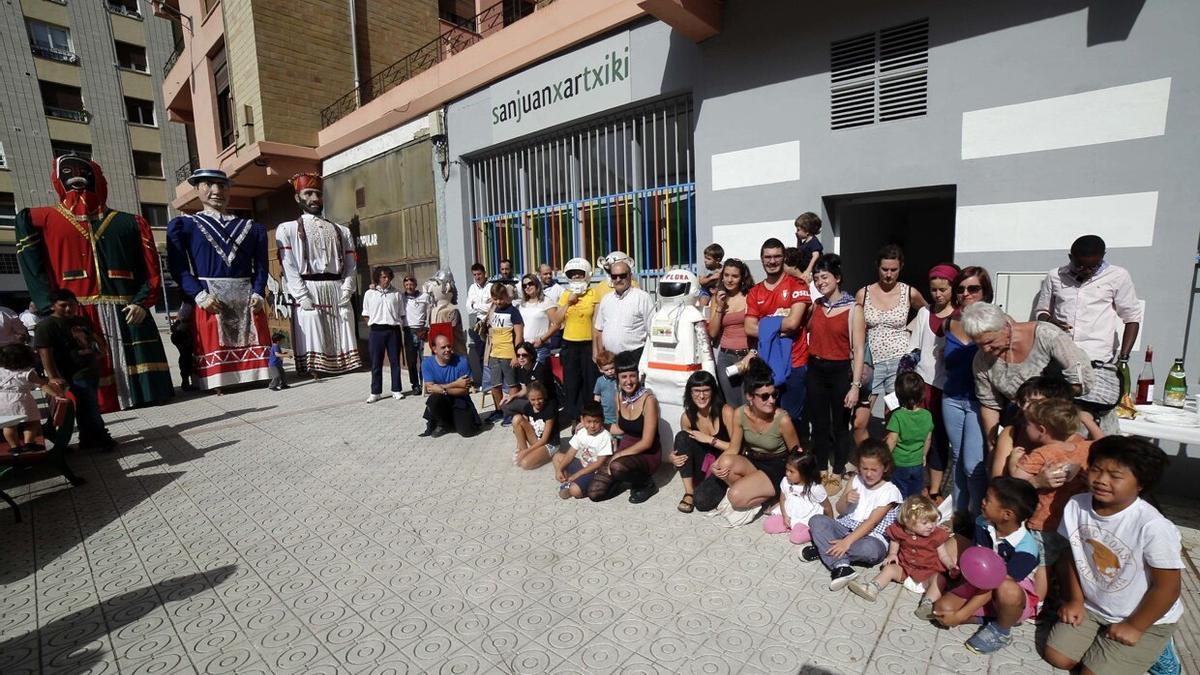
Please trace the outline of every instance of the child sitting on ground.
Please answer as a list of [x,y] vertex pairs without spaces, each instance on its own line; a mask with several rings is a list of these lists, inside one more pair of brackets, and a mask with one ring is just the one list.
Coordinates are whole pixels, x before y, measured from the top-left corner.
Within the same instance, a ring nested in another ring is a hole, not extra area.
[[922,495],[915,495],[907,498],[900,507],[897,520],[884,532],[891,542],[880,572],[873,580],[865,584],[856,581],[849,583],[849,590],[873,603],[884,586],[893,581],[904,584],[906,588],[923,594],[914,615],[927,622],[933,618],[933,605],[941,596],[947,585],[946,572],[957,577],[958,567],[947,543],[951,536],[948,530],[938,527],[940,515],[937,507],[930,498]]
[[32,393],[34,387],[40,387],[49,394],[64,396],[64,392],[51,385],[48,379],[34,371],[37,361],[34,351],[25,344],[15,343],[0,347],[0,414],[26,417],[19,425],[3,428],[3,437],[13,455],[23,452],[38,452],[44,450],[44,446],[35,442],[39,431],[41,418],[38,405]]
[[567,449],[554,455],[553,460],[556,480],[560,482],[558,495],[563,499],[574,498],[584,498],[588,493],[588,489],[597,471],[607,470],[607,463],[613,454],[614,439],[606,428],[603,409],[598,400],[584,404],[581,410],[581,427],[570,440]]
[[1163,654],[1184,611],[1180,600],[1182,559],[1180,533],[1176,526],[1143,498],[1162,476],[1169,458],[1158,448],[1141,439],[1111,435],[1091,446],[1088,471],[1089,493],[1073,497],[1066,505],[1058,532],[1069,541],[1067,597],[1045,646],[1045,660],[1052,666],[1073,672],[1078,666],[1091,673],[1143,673]]
[[1081,439],[1076,433],[1079,422],[1079,414],[1073,402],[1056,399],[1045,399],[1032,402],[1024,412],[1026,437],[1035,448],[1028,452],[1021,448],[1013,448],[1008,460],[1007,473],[1016,478],[1031,482],[1048,465],[1058,465],[1063,483],[1057,487],[1038,488],[1038,506],[1026,523],[1028,530],[1040,533],[1046,568],[1053,570],[1060,553],[1064,552],[1068,543],[1056,531],[1067,502],[1075,495],[1087,491],[1086,472],[1091,441]]
[[[615,362],[614,354],[606,350],[600,350],[595,358],[600,375],[597,379],[593,391],[593,400],[601,404],[606,428],[616,423],[617,419],[617,386]],[[582,426],[577,424],[576,430]]]
[[[1020,386],[1014,396],[1015,412],[1008,420],[1002,420],[1003,428],[998,435],[993,452],[990,469],[990,476],[1006,475],[1008,458],[1014,448],[1030,449],[1034,447],[1025,434],[1024,410],[1033,402],[1041,399],[1073,400],[1074,392],[1071,384],[1063,377],[1056,375],[1043,375],[1031,378]],[[1094,441],[1105,436],[1090,414],[1080,414],[1081,438],[1084,432],[1087,438]]]
[[842,516],[835,518],[822,514],[811,517],[809,527],[813,543],[801,550],[801,558],[806,561],[813,561],[819,558],[831,572],[830,591],[840,591],[859,574],[850,564],[873,566],[882,561],[889,549],[883,532],[895,521],[895,506],[903,501],[898,488],[888,480],[892,467],[892,454],[886,444],[876,439],[868,438],[858,446],[857,472],[837,502],[837,510]]
[[815,456],[809,452],[801,454],[791,454],[786,461],[784,477],[780,480],[780,494],[778,504],[767,518],[763,519],[763,530],[769,534],[791,533],[789,539],[793,544],[803,544],[812,541],[808,523],[813,516],[821,514],[832,518],[833,510],[826,491],[820,482],[820,475]]
[[512,427],[516,443],[513,459],[514,464],[528,470],[540,467],[549,461],[556,449],[556,444],[551,444],[551,439],[555,438],[555,423],[558,412],[547,405],[548,394],[545,385],[537,381],[531,381],[525,388],[527,407],[523,408],[524,413],[514,414]]
[[698,282],[700,287],[699,296],[699,303],[701,307],[707,306],[720,280],[725,253],[723,248],[720,244],[712,243],[703,250],[703,256],[706,273],[699,277]]
[[[993,549],[1006,564],[1006,577],[995,590],[978,589],[965,580],[934,603],[934,619],[943,626],[952,627],[984,618],[984,623],[964,645],[970,652],[983,655],[995,652],[1012,643],[1011,628],[1016,624],[1035,617],[1040,599],[1035,590],[1034,575],[1039,563],[1040,549],[1037,539],[1023,524],[1037,507],[1037,493],[1029,483],[1015,478],[1002,476],[991,480],[981,507],[982,514],[977,518],[973,544]],[[956,537],[957,553],[961,554],[971,543]]]
[[886,443],[893,453],[894,468],[891,480],[899,489],[904,498],[922,494],[925,488],[925,463],[932,441],[934,426],[932,414],[923,407],[925,392],[925,383],[919,374],[910,371],[901,373],[896,378],[895,391],[901,407],[891,413],[887,423]]
[[823,252],[823,247],[818,237],[822,227],[822,222],[816,214],[811,212],[805,212],[795,219],[795,228],[797,247],[800,252],[800,258],[797,265],[801,278],[810,283],[812,282],[812,271],[815,264]]

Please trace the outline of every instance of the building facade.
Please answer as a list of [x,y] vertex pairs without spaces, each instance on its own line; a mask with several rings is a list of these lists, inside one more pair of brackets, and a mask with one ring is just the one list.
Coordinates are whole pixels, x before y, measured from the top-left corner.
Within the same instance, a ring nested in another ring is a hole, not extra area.
[[102,166],[109,186],[108,205],[114,209],[143,214],[155,229],[156,240],[162,246],[174,185],[167,173],[187,156],[185,137],[180,127],[168,124],[161,96],[162,66],[173,50],[172,28],[147,16],[148,6],[135,0],[103,0],[96,2],[25,0],[6,4],[0,12],[0,28],[6,36],[0,87],[6,92],[0,129],[0,303],[23,309],[29,298],[16,265],[12,218],[19,209],[57,202],[49,180],[55,156],[71,152],[94,159]]

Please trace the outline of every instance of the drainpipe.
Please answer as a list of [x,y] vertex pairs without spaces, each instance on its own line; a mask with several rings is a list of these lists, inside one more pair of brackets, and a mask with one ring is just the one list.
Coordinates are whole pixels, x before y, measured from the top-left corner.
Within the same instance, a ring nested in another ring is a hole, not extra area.
[[356,0],[348,0],[349,19],[350,23],[351,38],[350,42],[352,55],[353,79],[356,102],[356,106],[361,105],[360,79],[358,57],[357,32],[356,9]]

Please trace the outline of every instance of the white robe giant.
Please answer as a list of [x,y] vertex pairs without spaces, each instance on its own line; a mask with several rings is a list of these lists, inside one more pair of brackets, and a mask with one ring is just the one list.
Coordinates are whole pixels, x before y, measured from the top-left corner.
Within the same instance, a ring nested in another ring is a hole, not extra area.
[[328,373],[341,373],[358,369],[362,364],[357,342],[351,297],[355,289],[356,256],[349,228],[317,216],[304,213],[298,221],[288,221],[277,226],[276,235],[287,290],[296,300],[292,319],[293,331],[293,348],[298,369]]

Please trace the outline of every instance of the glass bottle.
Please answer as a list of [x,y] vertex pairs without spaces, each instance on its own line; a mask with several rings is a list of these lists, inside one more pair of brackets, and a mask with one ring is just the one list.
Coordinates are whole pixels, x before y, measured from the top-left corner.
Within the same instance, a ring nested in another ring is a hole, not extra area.
[[1187,389],[1186,378],[1182,358],[1176,358],[1169,372],[1164,387],[1164,395],[1163,404],[1175,408],[1183,408],[1187,398]]
[[1145,353],[1145,363],[1137,381],[1137,391],[1136,404],[1149,404],[1153,402],[1154,394],[1154,376],[1152,363],[1153,355],[1153,347],[1147,346]]

